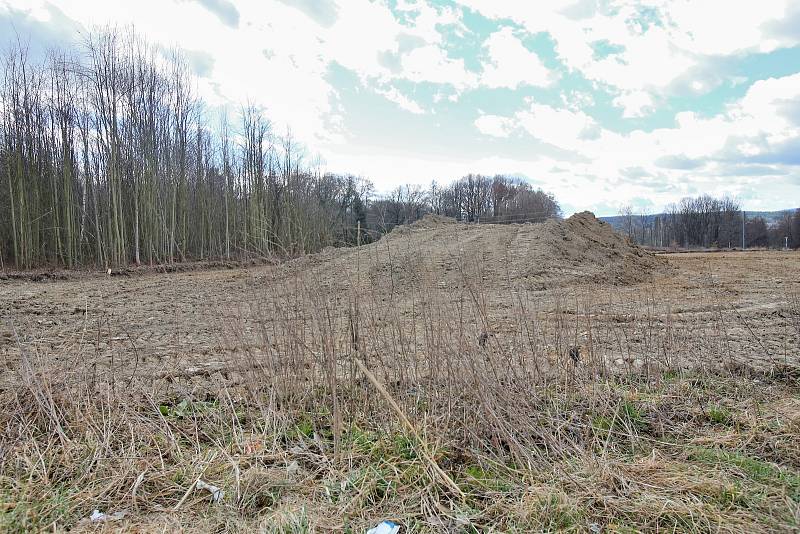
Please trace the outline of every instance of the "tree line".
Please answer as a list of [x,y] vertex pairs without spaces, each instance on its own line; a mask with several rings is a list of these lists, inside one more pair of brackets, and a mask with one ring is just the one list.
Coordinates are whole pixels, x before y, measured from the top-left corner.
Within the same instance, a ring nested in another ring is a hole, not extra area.
[[486,223],[540,222],[549,218],[561,216],[561,209],[553,195],[533,186],[526,181],[502,175],[488,176],[477,174],[469,174],[447,185],[441,185],[434,181],[427,189],[417,186],[400,186],[384,197],[372,202],[369,219],[372,225],[384,231],[391,230],[394,226],[415,221],[427,214],[441,215],[466,222]]
[[782,248],[800,248],[800,209],[784,211],[777,221],[768,222],[761,216],[748,216],[737,200],[728,197],[716,198],[707,195],[695,197],[686,197],[678,203],[668,205],[664,213],[653,215],[644,213],[636,214],[631,207],[622,207],[618,221],[618,227],[639,244],[656,247],[711,248],[761,247]]
[[212,114],[194,89],[196,81],[185,58],[177,50],[166,52],[134,34],[109,29],[91,34],[74,49],[50,51],[44,60],[33,61],[26,47],[16,40],[3,55],[3,76],[0,87],[0,213],[0,267],[30,268],[45,265],[88,265],[111,266],[133,263],[164,263],[201,259],[240,259],[254,256],[293,255],[374,238],[396,225],[413,221],[432,212],[472,222],[483,218],[511,222],[527,214],[532,221],[560,214],[554,197],[513,178],[469,175],[446,186],[433,183],[429,189],[405,185],[384,196],[376,196],[372,182],[362,177],[321,172],[321,161],[295,140],[290,130],[278,136],[262,109],[248,103],[234,113]]

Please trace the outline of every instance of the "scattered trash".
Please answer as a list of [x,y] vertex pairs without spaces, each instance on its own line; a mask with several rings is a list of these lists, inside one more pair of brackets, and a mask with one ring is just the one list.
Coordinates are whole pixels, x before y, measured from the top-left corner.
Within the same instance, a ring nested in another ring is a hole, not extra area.
[[597,523],[589,523],[588,526],[589,530],[594,534],[600,534],[602,530],[601,526]]
[[95,509],[92,513],[89,518],[91,522],[99,522],[114,521],[122,519],[126,515],[126,511],[119,511],[112,514],[108,514],[100,512],[99,510]]
[[212,502],[217,503],[221,501],[224,496],[224,491],[220,488],[214,485],[205,482],[199,479],[196,484],[196,489],[201,490],[208,490],[211,494],[211,498]]
[[367,531],[367,534],[398,534],[400,530],[400,526],[391,521],[383,521],[375,527]]

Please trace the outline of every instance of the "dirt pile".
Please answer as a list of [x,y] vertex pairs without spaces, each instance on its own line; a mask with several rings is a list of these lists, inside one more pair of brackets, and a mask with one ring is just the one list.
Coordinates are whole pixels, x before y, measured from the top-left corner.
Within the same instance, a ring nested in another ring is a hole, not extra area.
[[560,221],[549,221],[531,230],[534,236],[534,244],[527,249],[532,268],[525,274],[539,278],[539,285],[544,286],[572,282],[585,282],[621,285],[639,282],[649,279],[653,273],[665,268],[665,262],[614,231],[610,225],[597,219],[591,212],[582,212]]
[[312,268],[317,278],[331,288],[344,289],[357,278],[362,285],[378,288],[387,287],[395,293],[434,286],[444,289],[455,289],[470,284],[479,284],[488,291],[512,287],[540,290],[583,284],[603,284],[624,285],[647,280],[656,272],[665,268],[665,262],[629,241],[588,211],[561,220],[551,220],[537,224],[470,224],[439,216],[428,216],[413,224],[397,228],[377,242],[357,248],[327,250],[321,254],[306,257],[284,267],[290,272],[302,268]]
[[418,229],[432,229],[446,225],[457,224],[457,221],[453,218],[435,214],[426,214],[423,218],[407,226],[407,228]]

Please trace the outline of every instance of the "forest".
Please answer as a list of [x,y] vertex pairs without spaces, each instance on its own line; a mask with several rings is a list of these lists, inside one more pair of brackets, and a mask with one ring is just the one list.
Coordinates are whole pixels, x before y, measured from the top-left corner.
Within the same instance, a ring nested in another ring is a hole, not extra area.
[[769,223],[764,217],[757,214],[749,216],[742,208],[739,202],[729,197],[715,198],[708,195],[702,195],[697,197],[686,197],[676,204],[669,205],[664,213],[654,215],[636,214],[632,208],[627,206],[620,209],[620,216],[612,218],[615,225],[637,243],[651,247],[690,248],[800,248],[800,209],[783,211],[777,219]]
[[495,221],[540,220],[561,214],[554,197],[522,181],[500,176],[469,175],[446,185],[402,186],[379,198],[368,178],[321,172],[322,161],[293,137],[291,130],[278,134],[262,109],[250,104],[215,114],[197,93],[195,80],[185,57],[176,51],[165,52],[133,34],[109,29],[87,36],[76,51],[54,50],[37,63],[23,44],[12,42],[4,56],[0,95],[0,212],[7,214],[0,221],[0,267],[31,268],[41,266],[156,264],[191,260],[289,256],[316,251],[326,246],[352,244],[369,240],[431,211],[470,222],[484,218]]

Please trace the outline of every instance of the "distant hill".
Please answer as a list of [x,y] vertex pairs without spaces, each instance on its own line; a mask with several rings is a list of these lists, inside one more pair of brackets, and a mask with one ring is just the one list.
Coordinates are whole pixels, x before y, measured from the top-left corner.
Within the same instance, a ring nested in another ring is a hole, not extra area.
[[[745,211],[746,215],[748,219],[759,217],[764,218],[768,226],[775,224],[786,212],[793,213],[796,208],[776,211]],[[617,230],[624,228],[625,224],[625,216],[615,216],[599,217],[600,220],[608,223]],[[663,213],[644,216],[647,224],[651,224],[656,217],[666,215]],[[640,215],[634,215],[634,218],[638,225]]]
[[795,209],[790,209],[778,211],[746,211],[747,218],[761,217],[765,219],[768,225],[770,225],[778,221],[784,214],[788,212],[792,214],[796,211],[796,207]]

